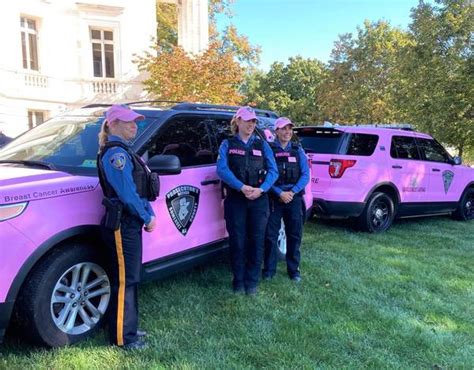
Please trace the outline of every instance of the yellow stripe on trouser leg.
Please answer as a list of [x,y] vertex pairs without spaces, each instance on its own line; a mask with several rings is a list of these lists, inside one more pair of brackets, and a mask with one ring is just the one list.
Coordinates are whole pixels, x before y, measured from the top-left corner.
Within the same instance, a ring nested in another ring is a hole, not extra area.
[[117,306],[117,345],[121,346],[124,345],[123,331],[124,321],[124,303],[125,296],[125,267],[123,251],[121,234],[120,228],[115,231],[115,240],[117,256],[119,277],[118,301]]

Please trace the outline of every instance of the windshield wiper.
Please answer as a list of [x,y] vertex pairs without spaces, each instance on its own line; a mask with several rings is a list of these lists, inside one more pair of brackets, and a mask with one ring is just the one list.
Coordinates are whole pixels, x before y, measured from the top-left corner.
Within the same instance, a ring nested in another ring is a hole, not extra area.
[[46,168],[50,170],[56,170],[56,167],[51,163],[42,161],[30,160],[0,160],[0,164],[2,163],[6,163],[21,164],[27,166],[34,166]]

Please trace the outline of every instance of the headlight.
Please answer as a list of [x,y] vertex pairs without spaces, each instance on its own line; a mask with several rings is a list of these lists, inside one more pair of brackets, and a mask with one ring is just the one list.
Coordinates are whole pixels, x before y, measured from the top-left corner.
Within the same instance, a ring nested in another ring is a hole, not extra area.
[[28,204],[28,202],[24,202],[22,203],[11,204],[5,205],[1,205],[0,208],[0,222],[3,221],[19,216],[26,208]]

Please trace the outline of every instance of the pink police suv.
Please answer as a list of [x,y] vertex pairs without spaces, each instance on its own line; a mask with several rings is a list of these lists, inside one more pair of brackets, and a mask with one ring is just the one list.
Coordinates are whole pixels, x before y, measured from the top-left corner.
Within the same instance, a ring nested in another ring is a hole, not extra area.
[[451,214],[456,218],[462,220],[472,220],[474,216],[474,169],[462,165],[459,157],[451,157],[443,147],[429,135],[411,130],[409,127],[395,127],[334,126],[296,127],[296,132],[312,163],[312,191],[315,202],[315,213],[320,216],[334,218],[355,218],[362,229],[371,232],[381,232],[387,230],[395,217],[405,217],[444,214]]
[[[99,224],[104,211],[101,204],[102,194],[96,172],[96,162],[98,134],[107,105],[91,105],[52,119],[22,135],[0,150],[0,343],[13,314],[17,318],[15,327],[23,330],[30,340],[50,346],[61,346],[76,342],[91,334],[101,323],[109,303],[110,289],[107,267],[103,260]],[[237,107],[184,103],[166,107],[160,107],[137,103],[131,107],[147,118],[139,123],[139,133],[132,146],[148,163],[151,170],[160,174],[161,189],[159,197],[152,205],[157,216],[157,233],[144,233],[142,280],[158,278],[200,262],[213,259],[227,247],[227,236],[223,214],[223,204],[220,181],[216,174],[215,165],[220,141],[230,136],[230,121]],[[270,125],[278,116],[272,112],[257,110],[260,124]],[[308,186],[304,213],[312,210],[312,195]]]

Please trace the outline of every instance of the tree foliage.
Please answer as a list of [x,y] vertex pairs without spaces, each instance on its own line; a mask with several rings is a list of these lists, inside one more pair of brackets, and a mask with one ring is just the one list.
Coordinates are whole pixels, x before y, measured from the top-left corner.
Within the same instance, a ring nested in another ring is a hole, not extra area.
[[239,34],[236,28],[231,23],[221,32],[217,31],[216,20],[217,15],[222,14],[228,17],[232,17],[231,5],[235,0],[209,0],[209,20],[210,42],[208,50],[199,55],[191,55],[177,45],[178,35],[177,30],[178,26],[177,9],[175,4],[157,2],[157,17],[158,25],[156,45],[154,45],[155,54],[148,53],[137,58],[140,70],[148,72],[149,76],[144,82],[145,88],[154,98],[165,100],[176,100],[181,101],[234,104],[238,104],[242,97],[239,92],[239,88],[244,78],[244,69],[242,65],[253,66],[258,63],[260,50],[251,44],[246,36]]
[[440,140],[457,149],[461,156],[466,149],[474,149],[474,116],[473,112],[474,92],[474,61],[473,56],[474,10],[472,3],[466,0],[437,0],[435,4],[429,4],[421,1],[418,7],[412,10],[412,21],[410,29],[414,44],[402,51],[402,64],[400,80],[401,86],[400,109],[404,111],[406,117],[420,128],[433,134]]
[[160,52],[158,56],[150,54],[139,58],[139,67],[149,72],[149,78],[144,81],[145,89],[157,99],[176,101],[201,102],[220,104],[238,104],[242,98],[237,89],[243,81],[244,73],[243,69],[231,53],[222,53],[219,44],[212,43],[203,54],[196,56],[189,56],[181,47],[172,46],[169,51]]
[[392,27],[385,21],[380,21],[373,23],[366,21],[363,28],[358,28],[356,39],[352,34],[344,34],[336,41],[329,63],[329,73],[318,96],[323,113],[330,121],[352,123],[377,123],[400,122],[401,116],[396,107],[395,100],[397,85],[396,77],[397,73],[399,51],[409,43],[409,38],[406,32]]
[[249,74],[243,87],[242,91],[248,102],[261,108],[273,110],[284,116],[288,116],[295,122],[307,123],[317,121],[321,119],[320,112],[316,98],[318,89],[325,74],[325,68],[322,62],[312,59],[305,59],[300,56],[289,59],[288,65],[277,61],[272,64],[267,74],[261,71],[254,71]]

